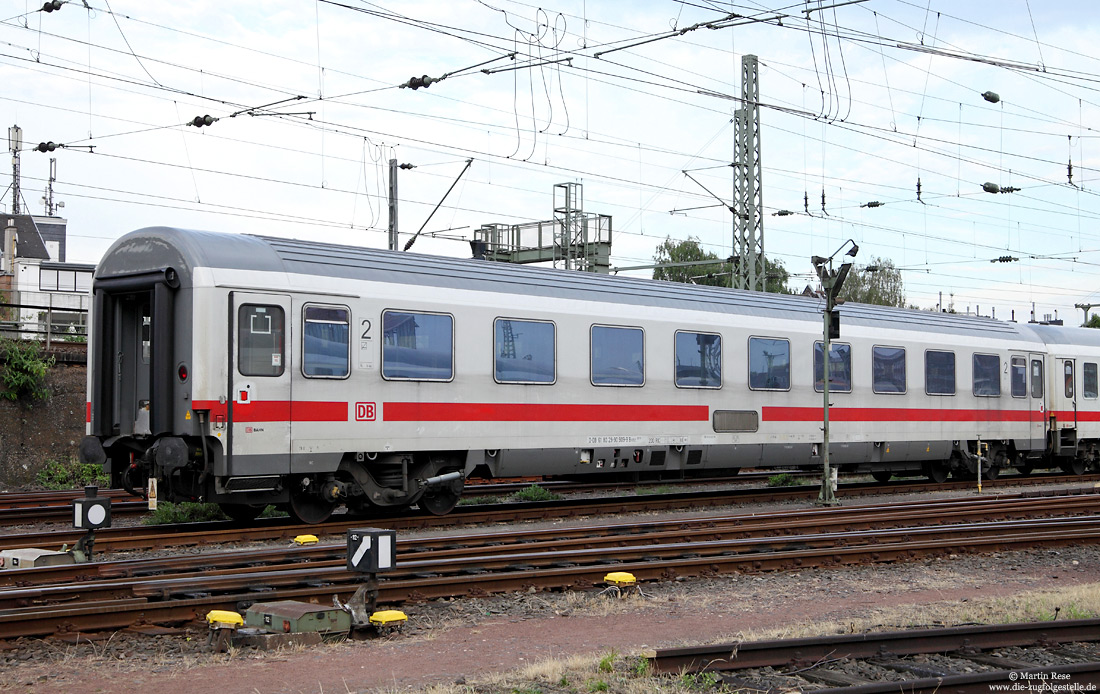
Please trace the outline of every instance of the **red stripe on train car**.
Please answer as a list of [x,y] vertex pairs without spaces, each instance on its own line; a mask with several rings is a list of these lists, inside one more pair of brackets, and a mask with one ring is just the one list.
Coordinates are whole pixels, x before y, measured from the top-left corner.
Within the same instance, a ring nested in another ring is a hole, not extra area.
[[1069,423],[1075,420],[1078,422],[1100,422],[1100,412],[1091,412],[1079,411],[1075,412],[1071,410],[1069,411],[1053,411],[1049,414],[1057,418],[1060,423]]
[[[281,421],[304,422],[343,422],[348,421],[349,404],[346,402],[302,401],[254,401],[250,403],[233,403],[233,422],[270,422]],[[194,401],[193,410],[209,410],[214,416],[227,414],[227,406],[217,401]]]
[[348,421],[349,406],[348,402],[327,402],[291,401],[291,415],[292,422],[301,422]]
[[511,403],[441,403],[385,402],[382,410],[383,420],[390,422],[430,421],[511,422],[523,421],[558,422],[570,422],[607,421],[626,422],[710,421],[709,406],[683,405],[533,404]]
[[[829,407],[830,421],[871,422],[1042,422],[1045,418],[1041,411],[1021,410],[944,409],[934,408],[863,408]],[[764,406],[762,410],[761,419],[768,422],[822,422],[822,407],[792,407]]]
[[87,401],[86,406],[86,423],[90,423],[92,419],[92,403]]

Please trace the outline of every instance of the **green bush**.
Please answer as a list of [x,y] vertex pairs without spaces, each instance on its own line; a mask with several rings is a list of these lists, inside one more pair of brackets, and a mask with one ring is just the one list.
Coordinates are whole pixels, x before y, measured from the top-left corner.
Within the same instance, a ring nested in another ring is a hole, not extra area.
[[517,501],[527,501],[531,502],[540,501],[552,501],[562,499],[561,495],[549,491],[537,484],[533,484],[528,487],[517,492],[513,495],[513,499]]
[[7,339],[0,339],[0,354],[3,367],[0,371],[0,381],[3,385],[0,397],[11,401],[22,400],[29,402],[44,400],[50,395],[46,382],[47,371],[55,364],[54,357],[44,358],[39,343],[30,341]]
[[768,477],[767,484],[768,487],[772,487],[795,486],[799,484],[799,480],[793,475],[789,473],[782,473]]
[[143,519],[144,525],[164,525],[184,523],[223,520],[228,519],[217,504],[188,502],[175,503],[169,502],[158,502],[157,509]]
[[63,462],[49,460],[45,465],[36,475],[37,483],[50,490],[67,490],[92,485],[103,487],[109,486],[110,479],[98,464],[84,464],[74,459]]

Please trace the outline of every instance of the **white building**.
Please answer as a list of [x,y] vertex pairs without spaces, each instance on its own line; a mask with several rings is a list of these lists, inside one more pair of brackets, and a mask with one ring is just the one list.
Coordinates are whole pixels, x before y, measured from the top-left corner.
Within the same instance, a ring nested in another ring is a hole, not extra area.
[[95,266],[65,262],[67,220],[57,217],[22,215],[7,215],[0,258],[0,334],[28,339],[81,341],[86,332],[87,317],[91,302],[90,289]]

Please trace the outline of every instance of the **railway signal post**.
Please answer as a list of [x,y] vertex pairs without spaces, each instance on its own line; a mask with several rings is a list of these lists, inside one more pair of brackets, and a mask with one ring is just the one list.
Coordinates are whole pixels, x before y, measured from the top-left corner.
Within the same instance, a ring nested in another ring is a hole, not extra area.
[[351,614],[355,627],[372,626],[382,632],[401,627],[407,619],[403,612],[395,610],[374,611],[377,607],[378,587],[377,573],[395,568],[396,562],[396,531],[388,529],[361,528],[348,530],[347,569],[365,574],[365,579],[344,607]]
[[834,337],[839,337],[840,323],[839,311],[836,310],[837,298],[852,265],[851,261],[844,262],[838,270],[833,270],[833,258],[850,243],[851,247],[844,255],[854,258],[860,247],[851,239],[847,239],[830,257],[812,256],[811,261],[820,279],[825,300],[823,315],[822,383],[823,399],[823,444],[822,448],[823,470],[823,478],[817,504],[831,506],[840,504],[834,493],[829,451],[829,413],[831,341]]
[[73,516],[73,528],[87,530],[86,534],[78,541],[73,551],[76,562],[91,561],[95,539],[95,529],[111,526],[111,500],[106,497],[98,497],[98,486],[85,486],[85,496],[72,500]]

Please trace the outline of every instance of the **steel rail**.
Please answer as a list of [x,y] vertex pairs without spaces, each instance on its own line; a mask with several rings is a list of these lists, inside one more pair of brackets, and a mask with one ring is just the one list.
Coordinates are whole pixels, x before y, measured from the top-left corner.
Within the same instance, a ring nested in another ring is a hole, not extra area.
[[[855,547],[796,548],[767,552],[723,551],[719,542],[703,554],[697,543],[686,542],[674,551],[651,545],[621,549],[576,550],[568,552],[512,553],[501,557],[473,556],[462,559],[450,557],[441,562],[402,562],[399,574],[385,577],[380,586],[380,601],[385,604],[540,587],[586,588],[602,584],[604,574],[612,569],[632,572],[640,580],[661,580],[679,576],[711,575],[724,572],[776,570],[861,563],[907,561],[920,556],[1069,545],[1100,542],[1100,527],[1060,531],[1053,523],[1041,523],[1033,531],[964,537],[952,532],[950,537],[889,541]],[[256,600],[299,599],[328,602],[335,595],[346,600],[357,584],[358,577],[342,568],[319,567],[270,572],[239,572],[223,580],[213,576],[170,578],[139,584],[125,580],[81,588],[87,594],[104,588],[111,601],[59,606],[34,604],[50,598],[49,589],[10,594],[24,599],[20,605],[0,612],[0,638],[49,634],[68,627],[80,630],[119,628],[141,620],[157,623],[177,621],[181,612],[196,618],[208,609],[233,609]]]
[[[365,519],[358,522],[349,520],[331,521],[321,526],[311,526],[262,524],[258,527],[242,527],[224,522],[167,527],[159,526],[103,529],[97,532],[96,545],[98,549],[116,551],[158,549],[169,547],[204,546],[245,541],[291,539],[308,530],[318,536],[342,535],[351,528],[369,526],[399,530],[419,529],[425,517],[388,518],[377,522]],[[974,515],[972,509],[988,508],[987,514],[994,515],[998,505],[1017,503],[1021,499],[1065,499],[1065,505],[1096,504],[1098,488],[1085,487],[964,499],[970,508],[959,507],[960,498],[933,499],[905,504],[887,503],[823,509],[815,508],[796,511],[798,520],[810,522],[818,518],[836,519],[847,515],[876,514],[866,520],[867,524],[884,519],[879,512],[887,508],[896,513],[909,507],[925,514],[936,508],[949,509],[950,514]],[[516,516],[541,520],[553,518],[554,508],[543,503],[532,503],[505,510],[492,507],[479,513],[461,514],[453,517],[456,522],[432,516],[436,523],[432,527],[467,525],[487,525],[514,520]],[[75,543],[80,536],[77,531],[67,530],[16,536],[0,537],[0,550],[21,547],[58,548]],[[788,524],[793,521],[792,511],[767,511],[749,516],[740,514],[705,518],[716,525],[726,522],[739,522],[743,525],[756,525],[769,518]],[[606,505],[589,505],[590,514],[608,513]],[[575,533],[592,533],[603,526],[586,525]],[[640,521],[635,524],[640,530],[650,528],[651,521]],[[691,520],[680,519],[656,522],[674,524]],[[4,572],[0,572],[0,586],[8,579]],[[568,517],[580,516],[573,507]],[[563,528],[553,528],[553,532],[563,532]]]
[[[988,650],[1012,647],[1050,647],[1057,644],[1100,641],[1100,618],[1029,623],[999,624],[823,636],[819,637],[727,643],[703,646],[660,649],[643,653],[657,673],[675,673],[713,671],[722,672],[771,667],[801,669],[829,660],[863,659]],[[1008,669],[970,674],[959,674],[813,690],[819,694],[876,694],[958,692],[989,694],[989,684],[1023,682],[1049,683],[1051,673],[1058,673],[1069,678],[1079,676],[1093,682],[1100,671],[1099,662]]]
[[[568,519],[603,514],[624,514],[687,508],[696,509],[741,503],[816,498],[816,488],[796,487],[765,490],[726,490],[714,492],[672,494],[613,499],[575,499],[551,502],[526,502],[509,504],[503,507],[493,505],[459,507],[447,516],[407,513],[381,518],[362,518],[346,517],[313,526],[287,523],[286,519],[268,519],[245,526],[227,521],[182,524],[175,526],[138,526],[105,528],[96,532],[96,547],[100,549],[139,550],[177,546],[204,546],[232,542],[289,539],[306,532],[318,535],[344,534],[348,529],[368,526],[401,530],[444,528],[466,525],[481,525],[528,520]],[[74,545],[83,533],[75,530],[54,531],[0,536],[0,550],[31,547],[52,548]],[[1061,496],[1096,493],[1096,487],[1085,487],[1030,491],[987,497],[991,499],[1011,497]],[[865,487],[862,491],[878,490],[882,487]]]
[[[788,513],[778,518],[759,516],[707,517],[625,524],[608,524],[414,538],[401,540],[399,557],[401,562],[431,553],[433,557],[466,556],[476,547],[494,546],[499,552],[508,546],[522,552],[541,547],[568,548],[614,547],[641,540],[651,544],[679,542],[687,531],[696,542],[782,536],[774,542],[804,542],[808,528],[818,533],[831,528],[830,542],[848,541],[842,533],[873,529],[881,532],[891,528],[913,529],[915,524],[944,525],[943,510],[949,508],[951,520],[957,524],[967,519],[972,525],[984,519],[1004,529],[1013,517],[1035,522],[1042,516],[1097,512],[1099,499],[1071,497],[1034,499],[1023,502],[1013,500],[993,505],[974,503],[893,508],[835,510],[823,516]],[[227,570],[261,564],[343,561],[346,554],[346,543],[313,546],[233,551],[174,557],[85,563],[66,566],[31,568],[0,572],[0,586],[31,586],[115,578],[132,578],[173,572]]]
[[[944,524],[945,513],[953,522],[995,520],[1002,524],[1013,517],[1023,519],[1096,513],[1099,499],[1085,496],[1027,498],[999,498],[975,500],[942,500],[920,504],[898,504],[762,514],[755,515],[711,516],[670,520],[571,526],[408,538],[400,541],[400,561],[413,559],[431,552],[431,556],[464,556],[477,547],[491,545],[502,551],[508,546],[524,552],[536,547],[552,547],[558,549],[621,546],[644,534],[644,540],[652,544],[682,541],[684,531],[690,531],[695,541],[784,536],[829,529],[834,533],[857,530]],[[346,543],[208,553],[173,557],[90,562],[72,565],[0,571],[0,586],[38,586],[70,582],[142,577],[192,571],[229,571],[239,567],[296,563],[341,562],[346,554]]]
[[[513,493],[533,484],[558,492],[626,491],[653,486],[690,486],[720,484],[733,484],[740,488],[733,490],[746,496],[741,503],[787,499],[808,498],[812,495],[810,486],[781,487],[764,490],[743,488],[743,484],[786,472],[778,469],[774,472],[749,473],[739,476],[661,480],[651,482],[581,482],[567,481],[505,482],[468,485],[464,490],[464,497],[498,496]],[[70,518],[71,501],[84,493],[75,491],[57,492],[32,492],[0,494],[0,526]],[[937,484],[922,480],[901,480],[887,483],[860,483],[844,484],[840,487],[847,495],[862,496],[881,493],[892,494],[934,490],[952,490],[972,488],[976,482],[956,480]],[[1100,475],[1033,475],[1029,476],[1015,475],[982,482],[988,487],[1088,482],[1100,479]],[[147,512],[147,502],[139,500],[122,490],[104,489],[98,495],[112,498],[112,513],[116,515],[139,515]],[[815,478],[815,473],[787,472],[796,478]]]
[[[550,568],[565,565],[573,566],[604,565],[609,559],[619,562],[663,561],[685,557],[701,559],[739,555],[749,558],[790,550],[823,551],[832,548],[890,547],[898,543],[935,542],[970,542],[993,530],[1009,541],[1035,533],[1046,538],[1052,530],[1068,537],[1090,540],[1100,534],[1100,516],[1084,519],[1052,519],[1036,522],[996,523],[928,528],[905,528],[869,534],[865,532],[804,535],[790,538],[697,541],[690,531],[677,533],[678,542],[653,543],[642,537],[627,547],[614,543],[577,548],[511,546],[430,552],[399,557],[399,565],[387,574],[387,580],[413,579],[425,573],[455,577],[494,571]],[[310,562],[307,569],[298,562],[281,562],[258,570],[253,566],[217,571],[193,572],[153,577],[138,581],[126,577],[48,586],[14,587],[0,592],[0,611],[47,603],[103,600],[130,597],[160,599],[205,592],[230,592],[256,585],[273,586],[292,584],[305,580],[335,584],[348,580],[345,558]]]

